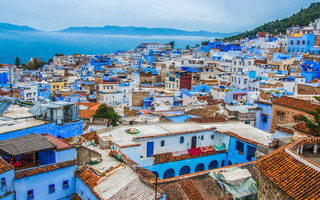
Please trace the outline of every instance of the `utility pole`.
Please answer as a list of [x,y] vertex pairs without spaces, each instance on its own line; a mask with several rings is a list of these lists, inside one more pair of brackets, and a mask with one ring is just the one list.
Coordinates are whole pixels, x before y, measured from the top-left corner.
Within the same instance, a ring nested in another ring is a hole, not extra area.
[[10,81],[9,79],[10,83],[10,97],[13,97],[13,76],[14,78],[13,73],[13,68],[11,65],[9,68],[9,75]]
[[156,184],[155,195],[155,200],[157,200],[157,174],[155,174],[156,179],[155,186]]

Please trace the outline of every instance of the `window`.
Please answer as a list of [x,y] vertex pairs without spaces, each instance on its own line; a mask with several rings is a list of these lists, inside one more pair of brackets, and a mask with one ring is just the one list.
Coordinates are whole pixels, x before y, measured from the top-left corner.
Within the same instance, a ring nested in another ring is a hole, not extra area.
[[248,121],[245,121],[245,124],[250,124],[252,122]]
[[6,186],[6,179],[3,177],[1,180],[1,187]]
[[283,115],[279,115],[279,122],[281,122],[282,124],[283,120]]
[[163,139],[161,142],[161,146],[162,148],[165,144],[165,141]]
[[305,45],[305,40],[304,41],[303,39],[302,44]]
[[211,135],[211,140],[214,140],[214,135]]
[[69,187],[69,182],[70,181],[66,180],[64,181],[63,182],[63,189],[68,189]]
[[51,194],[55,192],[55,184],[52,184],[48,186],[49,192],[49,194]]
[[298,45],[300,45],[300,41],[298,39],[297,44]]
[[201,137],[201,140],[205,139],[204,138],[203,134]]
[[32,189],[30,190],[28,190],[27,193],[27,200],[31,200],[34,199],[34,190]]
[[251,159],[255,157],[256,148],[252,147],[253,146],[248,146],[247,149],[248,150],[247,155],[247,160],[249,161],[253,160]]
[[239,154],[243,155],[244,151],[244,143],[239,141],[236,141],[236,150],[237,150]]
[[264,119],[262,121],[265,123],[267,123],[267,116],[265,116],[261,119]]
[[182,135],[180,138],[180,144],[184,143],[184,137]]

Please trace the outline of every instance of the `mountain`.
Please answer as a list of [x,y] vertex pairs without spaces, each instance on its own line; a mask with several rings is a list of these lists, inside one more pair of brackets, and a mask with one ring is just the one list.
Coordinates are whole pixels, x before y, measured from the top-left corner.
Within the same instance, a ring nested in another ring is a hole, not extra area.
[[222,33],[218,32],[198,31],[186,31],[177,29],[167,28],[153,28],[137,27],[129,26],[131,27],[110,26],[106,25],[108,26],[100,27],[71,27],[60,31],[58,32],[71,33],[93,34],[116,35],[127,35],[150,36],[158,35],[165,36],[192,36],[213,37],[226,37],[231,36],[238,33]]
[[39,31],[37,30],[27,26],[23,26],[15,25],[8,23],[0,23],[0,32],[9,31],[17,31],[21,32],[21,31],[25,32],[30,31]]
[[320,2],[315,2],[317,3],[311,3],[309,7],[307,8],[302,9],[297,13],[292,15],[292,16],[279,20],[278,19],[274,21],[267,23],[254,29],[250,31],[248,31],[229,37],[228,37],[224,39],[230,41],[234,40],[237,40],[251,36],[255,36],[259,32],[268,32],[272,34],[278,34],[280,33],[285,34],[287,28],[298,25],[301,26],[308,26],[309,23],[312,22],[317,19],[320,18]]

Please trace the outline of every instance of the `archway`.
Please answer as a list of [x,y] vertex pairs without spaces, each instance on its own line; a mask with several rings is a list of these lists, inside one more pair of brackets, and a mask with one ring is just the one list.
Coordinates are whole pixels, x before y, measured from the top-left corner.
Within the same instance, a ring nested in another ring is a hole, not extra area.
[[204,164],[200,163],[195,167],[195,172],[203,171],[204,169]]
[[183,166],[180,170],[179,175],[189,174],[190,172],[190,167],[188,166]]
[[228,165],[232,165],[232,162],[230,161],[228,161]]
[[159,173],[156,171],[152,171],[152,173],[156,175],[158,177],[159,177]]
[[164,179],[167,178],[175,177],[174,176],[174,171],[171,167],[170,169],[166,170],[164,174]]
[[222,160],[222,163],[221,167],[224,167],[225,166],[225,162],[226,161]]
[[218,168],[218,162],[215,160],[214,160],[211,162],[210,163],[208,168],[211,169]]

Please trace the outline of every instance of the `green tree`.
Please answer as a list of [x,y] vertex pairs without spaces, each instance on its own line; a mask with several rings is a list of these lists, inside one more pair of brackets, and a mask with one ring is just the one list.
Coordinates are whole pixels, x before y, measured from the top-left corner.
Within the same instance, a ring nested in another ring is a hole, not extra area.
[[119,121],[120,117],[114,110],[113,108],[106,105],[107,104],[104,104],[100,105],[96,111],[96,113],[92,116],[95,118],[103,118],[108,120],[108,126],[112,125],[113,126],[117,126]]
[[209,42],[210,41],[204,41],[202,42],[201,43],[202,46],[207,46]]
[[174,49],[175,41],[171,41],[170,40],[169,45],[171,45],[172,49]]
[[17,57],[15,59],[15,64],[16,66],[20,66],[21,62],[20,64],[20,59],[21,58]]
[[189,49],[191,47],[188,45],[187,44],[186,49]]
[[[305,111],[310,114],[314,117],[314,121],[307,117],[303,116],[300,117],[301,120],[305,122],[306,126],[312,130],[317,134],[315,135],[320,135],[320,110],[319,108],[315,108],[315,111]],[[320,101],[320,96],[315,96],[314,98],[319,101]]]

